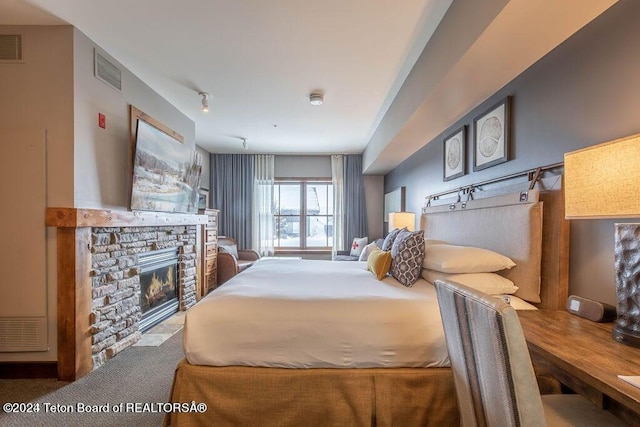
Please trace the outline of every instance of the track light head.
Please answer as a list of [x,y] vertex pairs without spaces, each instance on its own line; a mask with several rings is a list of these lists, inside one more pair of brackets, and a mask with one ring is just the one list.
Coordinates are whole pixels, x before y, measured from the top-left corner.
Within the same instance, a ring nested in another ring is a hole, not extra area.
[[207,112],[209,111],[208,96],[210,95],[206,92],[199,92],[199,95],[202,96],[202,111],[206,113]]

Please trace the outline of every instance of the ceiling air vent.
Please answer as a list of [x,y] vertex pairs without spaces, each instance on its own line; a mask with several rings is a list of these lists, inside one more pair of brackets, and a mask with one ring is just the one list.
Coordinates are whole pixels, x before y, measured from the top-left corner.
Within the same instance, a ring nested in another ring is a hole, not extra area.
[[0,61],[13,61],[22,60],[22,42],[21,35],[0,35]]
[[121,85],[122,73],[121,69],[96,50],[95,53],[95,77],[121,92]]

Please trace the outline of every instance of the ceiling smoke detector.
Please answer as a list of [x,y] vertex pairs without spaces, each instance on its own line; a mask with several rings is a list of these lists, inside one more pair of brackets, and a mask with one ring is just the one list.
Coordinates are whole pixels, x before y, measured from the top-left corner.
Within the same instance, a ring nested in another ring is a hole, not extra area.
[[311,93],[309,97],[309,100],[312,105],[319,105],[323,104],[324,99],[324,95],[321,93]]

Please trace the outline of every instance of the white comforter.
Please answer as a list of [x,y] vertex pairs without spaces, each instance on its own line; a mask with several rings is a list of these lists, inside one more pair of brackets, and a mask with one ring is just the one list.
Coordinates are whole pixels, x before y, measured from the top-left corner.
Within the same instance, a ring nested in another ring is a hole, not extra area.
[[450,366],[435,291],[432,285],[422,279],[411,288],[406,288],[391,277],[378,281],[366,268],[366,263],[301,260],[262,260],[209,294],[186,313],[183,347],[186,357],[190,364],[220,366],[235,365],[298,368],[432,367]]

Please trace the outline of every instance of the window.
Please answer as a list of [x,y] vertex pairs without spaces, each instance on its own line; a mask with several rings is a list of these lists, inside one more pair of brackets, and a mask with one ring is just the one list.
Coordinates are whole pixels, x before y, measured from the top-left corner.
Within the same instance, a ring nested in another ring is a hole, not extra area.
[[333,187],[331,181],[313,180],[288,180],[286,181],[277,181],[274,186],[275,215],[275,230],[274,245],[276,249],[330,249],[332,245],[333,233]]

